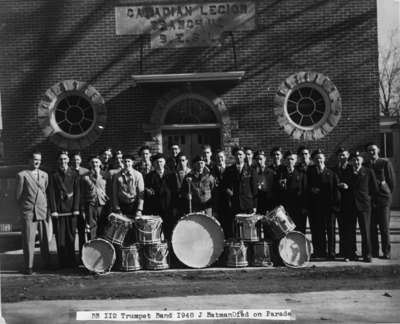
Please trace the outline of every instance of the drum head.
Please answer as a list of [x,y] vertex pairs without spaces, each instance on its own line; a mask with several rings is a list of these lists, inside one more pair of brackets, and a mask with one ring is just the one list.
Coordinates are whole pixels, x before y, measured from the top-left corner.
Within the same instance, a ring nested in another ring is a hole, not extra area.
[[300,232],[292,231],[280,240],[279,247],[279,253],[282,259],[286,266],[293,267],[302,267],[306,266],[310,259],[311,251],[311,244],[309,240]]
[[120,222],[125,223],[132,223],[132,219],[131,219],[124,215],[122,214],[113,213],[109,214],[108,218],[111,219],[115,219]]
[[193,213],[185,216],[180,219],[173,230],[171,243],[176,257],[184,264],[193,268],[203,268],[208,266],[215,262],[220,256],[224,249],[224,234],[222,229],[217,220],[202,213]]
[[110,271],[115,261],[116,256],[114,248],[112,244],[105,240],[101,239],[95,239],[83,245],[82,252],[82,261],[85,267],[90,271],[97,273],[104,273]]

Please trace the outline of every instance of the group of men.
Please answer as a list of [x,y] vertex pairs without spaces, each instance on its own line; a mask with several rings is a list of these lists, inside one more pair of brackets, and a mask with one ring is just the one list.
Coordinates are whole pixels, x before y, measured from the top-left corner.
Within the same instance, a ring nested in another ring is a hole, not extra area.
[[55,234],[60,267],[76,267],[75,237],[78,230],[80,252],[84,242],[99,236],[107,225],[107,217],[111,212],[120,213],[132,218],[144,215],[160,215],[163,220],[163,231],[166,239],[170,240],[173,228],[181,216],[191,212],[203,212],[218,219],[227,238],[236,237],[235,216],[240,213],[253,213],[264,214],[280,205],[284,207],[296,225],[298,231],[305,233],[308,218],[310,227],[315,258],[335,259],[335,224],[337,219],[339,228],[340,242],[339,254],[345,261],[358,259],[356,252],[356,226],[358,222],[362,238],[362,256],[364,261],[371,262],[371,258],[379,256],[378,227],[380,232],[383,258],[390,258],[390,235],[389,231],[391,196],[395,185],[395,177],[391,163],[386,159],[380,158],[378,145],[372,144],[367,146],[367,160],[358,152],[351,153],[343,148],[337,151],[338,162],[334,169],[325,166],[325,154],[320,150],[310,151],[307,147],[301,146],[296,153],[289,151],[284,154],[278,146],[270,151],[271,164],[267,165],[267,154],[261,150],[254,152],[251,148],[233,147],[232,152],[235,162],[228,166],[225,151],[219,150],[213,155],[211,145],[203,145],[201,155],[194,158],[189,167],[189,158],[175,143],[171,148],[171,154],[168,158],[161,153],[152,154],[150,146],[142,146],[139,150],[140,161],[136,161],[134,155],[106,149],[89,159],[89,169],[83,168],[81,153],[58,152],[56,171],[49,175],[40,169],[42,157],[41,152],[34,152],[30,158],[31,168],[20,172],[17,177],[17,197],[21,210],[23,246],[26,274],[32,273],[36,230],[39,230],[42,258],[49,261],[48,234],[52,225]]

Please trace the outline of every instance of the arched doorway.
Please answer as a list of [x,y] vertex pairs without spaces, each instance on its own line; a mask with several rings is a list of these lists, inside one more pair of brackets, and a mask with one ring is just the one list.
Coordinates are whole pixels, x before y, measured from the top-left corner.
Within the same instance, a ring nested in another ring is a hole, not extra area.
[[191,92],[180,95],[169,101],[166,108],[163,123],[161,127],[162,139],[162,147],[164,152],[169,152],[169,147],[173,144],[179,144],[183,152],[192,158],[200,154],[202,145],[208,144],[212,146],[213,151],[221,147],[221,124],[218,111],[216,113],[211,101],[206,97],[198,93]]

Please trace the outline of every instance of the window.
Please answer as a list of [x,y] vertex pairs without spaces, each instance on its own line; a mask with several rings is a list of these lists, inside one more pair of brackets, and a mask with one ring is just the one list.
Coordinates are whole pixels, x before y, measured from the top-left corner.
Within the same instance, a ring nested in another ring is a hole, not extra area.
[[86,83],[74,80],[65,80],[54,85],[46,91],[38,106],[38,120],[43,132],[50,140],[63,149],[74,150],[79,150],[88,146],[98,138],[105,127],[106,121],[106,110],[104,100],[98,91],[94,88]]
[[211,107],[207,103],[197,98],[188,96],[184,97],[173,105],[169,110],[165,118],[165,125],[178,124],[190,124],[213,123],[218,123],[217,119]]
[[384,157],[388,158],[392,158],[393,156],[393,133],[389,132],[384,132],[386,133],[380,133],[380,141],[381,155]]
[[341,100],[340,95],[336,87],[329,78],[320,73],[312,72],[299,72],[288,77],[280,86],[275,97],[275,106],[274,111],[282,130],[294,138],[300,140],[317,140],[322,138],[332,131],[339,121],[341,114]]

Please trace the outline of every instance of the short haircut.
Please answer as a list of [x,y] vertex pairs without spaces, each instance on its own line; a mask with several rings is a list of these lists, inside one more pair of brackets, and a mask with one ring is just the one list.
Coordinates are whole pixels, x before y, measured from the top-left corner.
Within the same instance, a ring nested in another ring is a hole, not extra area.
[[250,147],[244,147],[245,151],[250,150],[252,152],[254,152],[254,150]]
[[309,152],[309,148],[303,145],[301,146],[299,146],[297,150],[297,155],[300,155],[303,150],[308,150]]
[[207,144],[204,144],[201,148],[203,152],[205,149],[210,149],[212,152],[212,148],[211,145]]
[[71,153],[71,156],[80,156],[82,158],[81,152],[79,151],[75,151]]
[[236,155],[238,151],[242,151],[244,154],[245,150],[244,147],[240,146],[237,146],[233,147],[231,151],[232,153],[232,155]]
[[270,156],[272,157],[276,151],[277,153],[278,151],[282,153],[282,151],[281,147],[277,146],[275,146],[275,148],[274,146],[270,152]]
[[144,150],[149,150],[150,153],[151,151],[151,150],[150,146],[146,145],[144,145],[140,147],[138,151],[138,155],[141,155]]
[[58,151],[56,156],[58,160],[58,157],[59,159],[61,155],[67,155],[69,158],[69,152],[65,150],[60,150],[62,151]]

